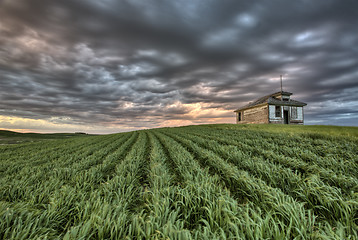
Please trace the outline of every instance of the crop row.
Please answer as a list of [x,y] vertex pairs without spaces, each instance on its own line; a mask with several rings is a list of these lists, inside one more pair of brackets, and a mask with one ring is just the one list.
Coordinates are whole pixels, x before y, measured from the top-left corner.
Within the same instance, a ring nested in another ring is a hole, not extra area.
[[357,239],[358,204],[356,165],[355,159],[356,149],[354,143],[303,135],[285,136],[281,134],[243,130],[234,132],[225,128],[195,127],[157,129],[110,135],[75,138],[37,143],[30,143],[0,148],[0,238],[8,239],[210,239]]

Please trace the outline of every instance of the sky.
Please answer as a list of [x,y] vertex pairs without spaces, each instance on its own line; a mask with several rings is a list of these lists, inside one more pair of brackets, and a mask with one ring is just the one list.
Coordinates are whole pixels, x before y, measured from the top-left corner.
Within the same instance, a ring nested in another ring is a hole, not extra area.
[[293,93],[291,98],[308,104],[305,108],[305,124],[358,126],[358,0],[298,0],[294,1],[280,0],[261,1],[217,0],[56,0],[0,0],[0,129],[27,132],[68,132],[111,133],[150,128],[178,126],[196,124],[235,123],[234,110],[256,99],[280,90],[280,75],[283,75],[283,89]]

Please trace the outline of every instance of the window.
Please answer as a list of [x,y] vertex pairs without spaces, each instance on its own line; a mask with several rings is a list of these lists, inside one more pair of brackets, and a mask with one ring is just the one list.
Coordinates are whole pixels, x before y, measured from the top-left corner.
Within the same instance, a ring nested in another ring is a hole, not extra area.
[[297,107],[291,107],[291,118],[293,119],[297,119],[298,115],[297,117]]
[[238,117],[238,121],[242,121],[243,119],[243,112],[238,112],[238,116],[236,117]]
[[275,106],[275,117],[281,117],[281,106]]
[[290,97],[288,96],[281,96],[281,100],[284,101],[289,101],[290,99]]

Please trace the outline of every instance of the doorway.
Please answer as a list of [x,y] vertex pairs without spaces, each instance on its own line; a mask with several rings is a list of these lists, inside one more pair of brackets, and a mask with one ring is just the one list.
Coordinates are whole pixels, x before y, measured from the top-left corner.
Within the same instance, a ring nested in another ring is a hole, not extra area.
[[285,110],[284,113],[284,124],[289,124],[289,111]]

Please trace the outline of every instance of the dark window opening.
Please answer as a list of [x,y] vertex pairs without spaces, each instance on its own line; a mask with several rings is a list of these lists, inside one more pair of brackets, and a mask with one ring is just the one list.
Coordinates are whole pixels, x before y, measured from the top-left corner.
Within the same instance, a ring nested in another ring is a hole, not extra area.
[[238,112],[238,113],[237,117],[238,121],[243,121],[244,113],[242,112]]
[[284,124],[289,124],[289,111],[286,111],[285,109],[284,114]]
[[281,117],[281,106],[276,106],[275,109],[275,117]]

